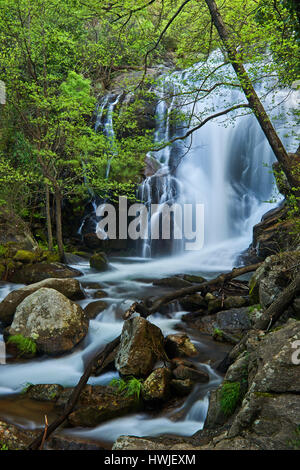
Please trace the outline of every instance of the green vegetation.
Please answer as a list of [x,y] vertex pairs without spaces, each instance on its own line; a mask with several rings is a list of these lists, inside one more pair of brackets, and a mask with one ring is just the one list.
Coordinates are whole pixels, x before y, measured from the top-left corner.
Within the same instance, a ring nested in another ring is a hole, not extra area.
[[126,381],[122,379],[112,379],[112,380],[109,385],[113,387],[117,388],[118,393],[123,394],[127,397],[135,397],[136,400],[139,401],[141,392],[142,386],[143,381],[134,377],[130,377]]
[[227,382],[222,385],[220,399],[220,403],[221,409],[225,416],[227,417],[233,414],[241,398],[241,384],[238,382]]
[[6,444],[2,444],[0,441],[0,449],[1,451],[8,450],[9,450],[8,446]]
[[19,355],[22,356],[30,355],[33,356],[35,355],[37,351],[37,347],[35,341],[29,338],[26,338],[20,334],[16,334],[18,335],[13,335],[8,338],[7,343],[10,343],[16,345]]
[[217,339],[222,339],[223,337],[223,331],[220,329],[219,328],[215,328],[213,332],[213,337]]

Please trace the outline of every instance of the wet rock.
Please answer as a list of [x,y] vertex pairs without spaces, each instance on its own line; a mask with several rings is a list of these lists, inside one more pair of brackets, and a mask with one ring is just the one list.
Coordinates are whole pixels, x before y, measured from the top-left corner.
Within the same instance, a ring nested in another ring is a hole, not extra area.
[[94,450],[99,451],[108,449],[108,446],[105,446],[99,442],[87,441],[76,436],[69,437],[60,435],[56,435],[54,436],[50,436],[45,443],[44,450],[55,450],[59,451],[62,450],[75,451],[79,450],[88,451]]
[[68,419],[69,425],[76,427],[80,426],[85,427],[94,427],[105,421],[123,416],[131,412],[138,411],[141,405],[135,396],[127,396],[126,394],[122,394],[110,387],[100,386],[87,386],[80,396],[80,399],[76,410],[71,413]]
[[105,253],[104,252],[100,252],[95,254],[90,258],[90,264],[91,268],[93,268],[99,271],[105,271],[109,269],[109,265],[107,257]]
[[269,256],[260,267],[256,270],[251,279],[249,285],[251,298],[253,303],[259,303],[263,308],[267,308],[288,285],[291,281],[295,272],[296,272],[300,262],[300,251],[292,251],[290,252],[284,252],[277,255]]
[[182,380],[178,379],[173,379],[171,382],[171,389],[175,395],[181,396],[185,396],[191,393],[192,390],[194,386],[194,382],[190,379],[186,379]]
[[163,443],[159,444],[159,443],[146,438],[140,438],[132,436],[120,436],[115,442],[111,450],[118,450],[116,451],[125,450],[141,450],[145,451],[160,450],[168,450],[171,448]]
[[160,279],[153,281],[153,285],[166,287],[170,287],[175,289],[179,289],[185,287],[191,286],[191,283],[187,281],[176,276],[172,277],[171,277]]
[[54,278],[64,279],[78,277],[82,275],[80,271],[60,263],[46,263],[38,263],[31,265],[25,266],[20,270],[15,272],[10,276],[9,281],[11,282],[23,284],[31,284],[39,282],[45,279]]
[[251,327],[251,323],[248,312],[248,307],[244,307],[242,308],[236,308],[228,310],[220,311],[214,316],[209,315],[201,317],[197,322],[197,327],[201,330],[213,336],[217,332],[232,336],[236,338],[242,337]]
[[122,330],[120,347],[116,358],[115,365],[120,374],[125,375],[131,375],[139,377],[146,376],[150,374],[156,361],[161,358],[165,358],[165,353],[163,347],[163,343],[164,339],[161,331],[158,327],[141,317],[135,317],[124,322],[123,330]]
[[34,434],[27,430],[25,431],[20,429],[12,424],[7,423],[0,419],[0,450],[26,450],[27,447],[34,438]]
[[69,351],[86,336],[88,329],[88,320],[80,306],[74,303],[56,290],[47,288],[42,288],[25,298],[17,308],[12,325],[9,329],[9,335],[21,335],[26,338],[30,338],[34,340],[39,351],[51,355],[58,355]]
[[209,382],[209,377],[208,373],[202,370],[191,368],[184,365],[180,365],[174,369],[173,372],[173,376],[178,380],[184,380],[189,379],[194,382],[205,383]]
[[105,291],[101,290],[97,290],[94,294],[93,297],[96,298],[103,298],[108,296],[108,295]]
[[146,178],[153,176],[156,172],[160,169],[161,165],[158,161],[157,159],[150,155],[146,155],[144,162],[145,163],[144,174]]
[[84,312],[86,316],[90,319],[92,319],[96,318],[99,314],[100,313],[106,309],[107,309],[108,306],[106,302],[99,300],[100,301],[95,301],[91,302],[84,308]]
[[180,304],[184,310],[191,311],[199,310],[199,309],[208,307],[204,299],[201,295],[196,293],[196,294],[186,296],[180,299]]
[[253,241],[248,250],[247,251],[248,257],[253,253],[256,257],[255,263],[258,260],[263,260],[267,257],[275,254],[279,251],[290,250],[295,247],[296,235],[294,226],[294,222],[287,217],[288,211],[285,202],[284,204],[266,213],[263,217],[260,223],[254,226],[253,231]]
[[0,304],[0,320],[6,324],[10,324],[13,320],[14,313],[18,305],[27,297],[38,290],[43,287],[51,288],[56,290],[64,295],[69,299],[76,300],[84,298],[84,294],[81,289],[79,281],[75,279],[46,279],[41,281],[11,292],[7,296]]
[[64,388],[61,385],[57,384],[38,384],[36,385],[31,385],[27,388],[25,393],[27,397],[33,400],[41,401],[45,401],[56,402],[58,399]]
[[174,334],[168,335],[165,339],[165,350],[169,358],[182,357],[192,357],[198,354],[197,350],[189,338],[186,334]]
[[239,308],[248,305],[248,301],[246,298],[239,296],[228,296],[224,301],[224,309],[229,310],[227,309],[235,308]]
[[35,262],[38,258],[39,257],[38,254],[32,251],[26,250],[18,250],[13,259],[16,261],[27,264],[27,263],[31,263]]
[[222,299],[215,298],[215,299],[209,301],[208,304],[208,314],[210,315],[219,311],[222,310],[222,309],[224,305],[224,301],[223,303]]
[[164,367],[155,370],[150,374],[144,382],[142,388],[142,397],[144,401],[149,402],[165,401],[169,398],[170,392],[171,371]]

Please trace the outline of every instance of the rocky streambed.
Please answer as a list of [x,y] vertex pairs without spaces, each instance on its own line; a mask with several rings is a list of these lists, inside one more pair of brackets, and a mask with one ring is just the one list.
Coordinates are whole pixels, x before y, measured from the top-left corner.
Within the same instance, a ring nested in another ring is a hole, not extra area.
[[[94,364],[93,371],[74,408],[64,423],[48,441],[45,448],[65,449],[102,448],[129,449],[166,448],[292,448],[299,419],[299,377],[297,366],[290,361],[293,340],[300,339],[299,314],[299,298],[295,298],[274,331],[267,333],[256,329],[256,321],[290,281],[298,261],[298,251],[275,258],[268,258],[252,277],[249,290],[249,279],[239,279],[185,296],[164,305],[147,319],[135,314],[124,322],[123,315],[135,301],[152,299],[181,288],[201,284],[205,278],[213,278],[218,271],[181,274],[182,259],[174,259],[171,266],[162,260],[148,262],[136,259],[113,260],[104,272],[97,271],[85,261],[68,268],[76,277],[50,277],[26,286],[1,283],[0,319],[7,352],[7,363],[0,365],[0,443],[13,449],[26,447],[44,426],[44,415],[50,422],[62,413],[90,358],[120,334],[120,344],[113,349],[103,364]],[[278,416],[278,426],[268,423],[272,416]],[[292,411],[284,413],[286,407]]]

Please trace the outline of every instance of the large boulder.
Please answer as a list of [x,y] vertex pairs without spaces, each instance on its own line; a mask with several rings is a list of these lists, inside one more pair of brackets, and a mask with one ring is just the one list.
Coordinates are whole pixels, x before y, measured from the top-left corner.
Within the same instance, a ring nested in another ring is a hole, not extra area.
[[78,277],[83,274],[78,270],[65,265],[61,263],[49,263],[43,262],[30,265],[25,265],[21,270],[13,272],[9,277],[9,281],[11,282],[23,284],[31,284],[39,282],[46,279],[53,278],[57,278],[62,279]]
[[71,300],[78,300],[84,298],[84,294],[81,289],[79,281],[75,279],[47,279],[36,283],[35,283],[17,290],[10,292],[0,304],[0,320],[6,324],[10,324],[13,320],[13,317],[18,306],[24,299],[41,288],[45,287],[54,289],[61,293]]
[[39,352],[51,355],[58,355],[69,351],[85,337],[87,333],[89,322],[81,307],[71,301],[61,293],[53,289],[47,288],[42,288],[25,298],[18,306],[15,313],[14,319],[9,330],[9,335],[21,335],[25,338],[29,338],[35,341]]
[[131,375],[139,377],[143,377],[149,375],[151,372],[155,363],[158,359],[165,358],[165,353],[163,347],[163,343],[164,339],[161,331],[158,327],[141,317],[135,317],[124,322],[124,324],[121,336],[120,348],[116,357],[115,365],[120,374],[126,376]]

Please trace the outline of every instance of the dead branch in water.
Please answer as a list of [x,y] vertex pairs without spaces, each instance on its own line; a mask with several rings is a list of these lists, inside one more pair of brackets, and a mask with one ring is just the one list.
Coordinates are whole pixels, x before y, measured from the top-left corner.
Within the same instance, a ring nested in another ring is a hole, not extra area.
[[164,304],[166,304],[171,301],[179,299],[187,295],[193,294],[201,291],[210,286],[219,285],[223,286],[227,281],[248,273],[254,271],[261,266],[262,262],[254,264],[250,265],[239,268],[234,268],[231,272],[219,275],[217,278],[187,287],[182,288],[167,294],[151,302],[148,300],[145,302],[136,302],[132,304],[130,308],[126,311],[124,315],[124,319],[128,319],[134,313],[138,313],[145,318],[154,313]]
[[73,410],[79,398],[81,393],[87,382],[92,372],[94,364],[100,360],[100,367],[102,367],[107,356],[119,345],[120,341],[120,336],[115,339],[106,345],[103,350],[92,357],[84,371],[77,385],[74,389],[69,399],[64,411],[62,415],[57,418],[53,423],[46,427],[44,431],[38,435],[36,439],[28,446],[27,450],[37,450],[40,446],[44,445],[45,440],[65,421]]

